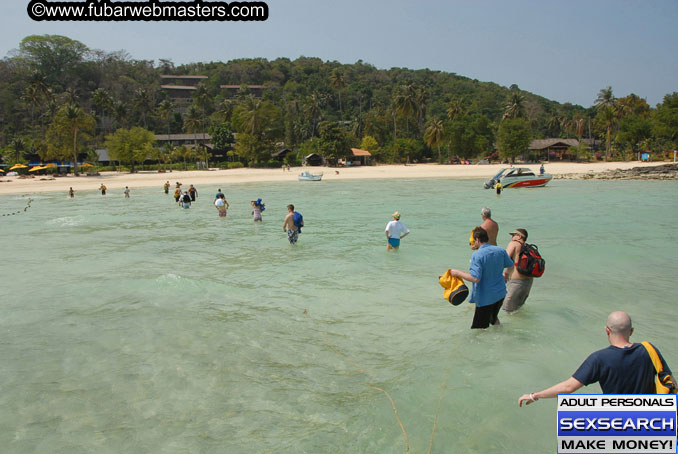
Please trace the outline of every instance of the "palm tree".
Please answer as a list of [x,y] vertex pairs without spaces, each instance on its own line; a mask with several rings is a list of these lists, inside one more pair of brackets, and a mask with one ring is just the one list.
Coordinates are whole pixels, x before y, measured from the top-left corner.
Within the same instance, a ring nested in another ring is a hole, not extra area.
[[112,107],[113,103],[112,97],[108,91],[102,88],[98,88],[93,92],[92,96],[92,100],[95,105],[101,110],[101,129],[103,130],[103,120],[106,115],[106,111]]
[[[561,128],[560,119],[556,114],[549,116],[546,122],[546,126],[548,130],[549,133],[555,135],[560,135]],[[553,134],[554,131],[557,131],[557,133]]]
[[79,96],[77,92],[77,89],[70,87],[64,91],[62,96],[65,104],[70,104],[77,105],[79,98]]
[[127,116],[128,110],[126,104],[120,101],[114,103],[113,108],[113,113],[118,127],[124,126],[128,123]]
[[77,105],[72,103],[68,103],[65,107],[64,113],[65,113],[67,119],[70,121],[73,134],[73,153],[74,171],[74,175],[78,176],[77,167],[77,135],[80,127],[79,118],[81,113],[81,109]]
[[512,90],[512,91],[505,106],[505,110],[502,119],[511,118],[520,118],[525,116],[524,97],[520,92],[516,90]]
[[210,98],[207,89],[203,83],[198,85],[194,95],[194,99],[197,106],[201,108],[202,118],[203,149],[205,154],[205,162],[207,167],[208,158],[207,157],[207,149],[205,145],[206,142],[205,131],[207,129],[207,125],[205,117],[207,108],[210,102]]
[[324,98],[317,93],[313,93],[310,97],[307,105],[306,106],[306,114],[308,118],[312,124],[312,131],[311,135],[315,136],[317,132],[317,126],[319,122],[322,118],[322,107],[324,103]]
[[35,136],[34,113],[35,109],[41,102],[41,97],[36,87],[32,85],[28,85],[24,91],[24,95],[20,99],[30,106],[31,116],[31,125],[32,143],[35,144]]
[[603,121],[606,126],[606,160],[610,160],[611,150],[611,133],[614,122],[614,110],[616,100],[613,94],[612,86],[609,86],[600,90],[596,99],[595,104],[596,107],[601,114]]
[[452,122],[457,118],[463,114],[463,110],[462,103],[461,99],[456,99],[449,102],[447,112],[448,117]]
[[134,98],[134,103],[139,112],[142,116],[144,125],[144,128],[147,128],[147,113],[152,110],[152,102],[151,97],[148,91],[142,88],[136,90]]
[[159,104],[156,109],[158,115],[162,120],[166,122],[167,128],[168,140],[170,135],[170,120],[172,112],[173,112],[174,106],[170,101],[166,99]]
[[416,90],[415,100],[417,107],[417,125],[420,131],[426,116],[426,112],[427,96],[425,90],[420,88]]
[[[195,134],[201,130],[203,125],[200,113],[195,105],[191,105],[188,110],[184,122],[184,128],[188,133]],[[197,148],[197,139],[194,139],[194,148]]]
[[613,90],[611,86],[609,86],[600,90],[598,94],[594,105],[598,108],[606,107],[613,107],[616,99],[613,94]]
[[612,129],[615,122],[615,114],[613,108],[608,106],[606,106],[599,110],[599,114],[604,125],[606,129],[606,160],[610,160],[611,154],[611,141]]
[[216,113],[222,117],[224,121],[228,122],[231,121],[231,117],[233,112],[234,107],[234,103],[232,99],[224,99],[218,104]]
[[396,108],[396,112],[404,116],[406,120],[406,132],[409,136],[409,118],[414,117],[418,110],[417,95],[415,88],[412,84],[407,84],[402,86],[401,86],[398,92],[395,96],[393,100]]
[[442,120],[438,120],[432,119],[429,124],[425,132],[424,139],[429,147],[437,147],[438,151],[438,159],[439,163],[442,163],[442,158],[440,149],[440,145],[443,139],[443,124]]
[[337,90],[339,102],[340,117],[343,122],[343,114],[341,98],[341,93],[342,89],[346,86],[346,80],[341,70],[337,68],[332,73],[330,76],[330,83],[332,87]]
[[11,146],[15,152],[15,163],[19,163],[21,156],[21,155],[25,148],[25,143],[22,139],[17,137],[12,140],[11,145]]

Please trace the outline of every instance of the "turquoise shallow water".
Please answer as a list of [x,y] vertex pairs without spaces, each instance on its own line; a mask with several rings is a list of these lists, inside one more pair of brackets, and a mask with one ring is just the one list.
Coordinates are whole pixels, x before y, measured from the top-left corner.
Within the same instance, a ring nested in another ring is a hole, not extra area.
[[[221,185],[232,207],[226,220],[218,218],[211,203],[217,187],[201,187],[198,202],[189,210],[178,209],[159,189],[133,190],[129,201],[116,191],[103,198],[96,192],[78,192],[73,201],[64,194],[36,194],[28,211],[0,218],[3,246],[0,367],[0,447],[8,453],[279,453],[405,453],[406,440],[386,392],[393,399],[413,453],[433,452],[553,452],[555,448],[555,400],[546,400],[519,410],[516,398],[569,377],[589,353],[605,346],[604,319],[611,310],[627,310],[635,320],[635,340],[653,340],[676,371],[675,280],[678,273],[676,182],[594,181],[555,181],[545,189],[507,190],[500,197],[482,189],[482,181],[440,179]],[[547,260],[547,273],[535,283],[527,304],[517,315],[501,317],[503,328],[471,333],[472,304],[453,307],[444,301],[436,278],[449,267],[466,268],[469,260],[468,231],[481,221],[479,211],[487,204],[500,224],[500,244],[506,245],[510,228],[525,227]],[[411,231],[398,253],[386,253],[383,229],[396,208]],[[287,202],[304,214],[306,227],[295,248],[289,245],[281,228]],[[267,205],[263,225],[252,225],[249,200],[262,196]],[[0,197],[0,214],[24,209],[29,196]],[[597,384],[584,391],[600,392]]]

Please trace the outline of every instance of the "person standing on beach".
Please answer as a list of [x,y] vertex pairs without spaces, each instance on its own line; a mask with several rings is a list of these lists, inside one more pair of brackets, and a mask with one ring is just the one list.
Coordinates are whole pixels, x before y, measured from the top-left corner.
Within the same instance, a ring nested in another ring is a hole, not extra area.
[[102,183],[100,186],[101,195],[103,196],[107,195],[106,194],[107,187]]
[[[511,274],[506,271],[504,276],[507,283],[507,294],[504,300],[503,309],[510,314],[519,309],[525,302],[530,292],[533,282],[533,277],[525,275],[519,272],[516,266]],[[522,247],[528,236],[527,230],[518,228],[511,232],[511,240],[506,249],[507,253],[514,263],[517,263]]]
[[[606,348],[592,353],[580,366],[570,378],[541,391],[522,395],[517,402],[521,408],[523,403],[528,405],[542,398],[552,398],[560,394],[570,394],[587,385],[599,382],[603,394],[656,394],[655,379],[657,372],[646,343],[631,343],[629,339],[633,332],[632,322],[629,315],[622,311],[611,312],[607,319],[605,329],[610,345]],[[663,368],[663,372],[674,385],[676,383],[669,368],[658,349],[648,342],[647,345],[652,348]]]
[[298,236],[301,232],[301,227],[304,227],[303,217],[300,213],[296,212],[293,204],[287,205],[288,213],[285,218],[283,224],[283,231],[287,233],[290,244],[297,244]]
[[188,192],[192,202],[195,202],[197,197],[197,193],[198,193],[197,189],[191,184],[188,190]]
[[488,232],[482,227],[476,227],[472,234],[476,251],[472,254],[469,272],[465,272],[455,269],[450,270],[451,275],[473,283],[469,301],[476,304],[474,316],[471,329],[482,329],[487,328],[491,325],[500,325],[498,314],[502,306],[506,292],[506,286],[503,274],[505,268],[511,271],[514,265],[511,259],[503,248],[489,244]]
[[167,182],[163,185],[164,193],[167,194],[169,193],[170,184],[169,181],[165,181]]
[[388,222],[385,231],[387,242],[387,246],[386,250],[389,251],[392,249],[399,250],[400,240],[406,236],[410,233],[409,229],[400,221],[401,213],[397,211],[392,214],[392,221]]
[[74,198],[74,192],[75,192],[71,186],[69,189],[69,194],[70,198]]
[[498,233],[498,225],[491,217],[491,211],[489,207],[483,207],[481,211],[481,215],[483,222],[480,226],[487,232],[489,239],[489,244],[494,246],[498,246],[496,241]]
[[124,192],[125,198],[130,198],[130,191],[128,187],[129,186],[126,186]]

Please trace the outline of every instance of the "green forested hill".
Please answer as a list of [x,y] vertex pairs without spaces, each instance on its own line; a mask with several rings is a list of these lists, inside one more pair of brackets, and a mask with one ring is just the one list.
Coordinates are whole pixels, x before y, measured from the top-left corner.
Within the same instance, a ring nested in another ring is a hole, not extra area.
[[[123,52],[110,53],[89,49],[86,45],[61,35],[27,36],[14,52],[0,62],[0,142],[6,162],[32,158],[69,160],[77,152],[79,159],[104,143],[114,132],[139,127],[157,133],[212,132],[216,150],[230,150],[231,159],[253,164],[264,164],[275,150],[286,147],[303,154],[318,152],[330,160],[343,157],[351,146],[367,148],[378,161],[419,160],[486,157],[495,153],[499,132],[503,137],[520,136],[524,140],[550,137],[599,138],[611,157],[624,158],[641,149],[667,150],[676,147],[678,123],[678,93],[669,94],[655,110],[634,94],[616,99],[609,87],[591,95],[597,104],[589,108],[556,102],[519,89],[475,80],[452,73],[401,68],[380,69],[361,61],[349,65],[309,57],[269,60],[256,58],[175,66],[165,59],[157,62],[137,60]],[[179,106],[160,85],[167,83],[160,75],[207,75],[193,93],[190,105]],[[142,161],[146,158],[177,160],[177,153],[199,153],[195,150],[160,150],[141,144],[133,152],[118,155],[119,160]],[[504,148],[500,141],[499,154],[508,158],[526,150]],[[256,90],[247,90],[246,85],[264,85],[260,99]],[[220,85],[243,86],[233,94]],[[236,144],[229,139],[231,131],[237,134]]]

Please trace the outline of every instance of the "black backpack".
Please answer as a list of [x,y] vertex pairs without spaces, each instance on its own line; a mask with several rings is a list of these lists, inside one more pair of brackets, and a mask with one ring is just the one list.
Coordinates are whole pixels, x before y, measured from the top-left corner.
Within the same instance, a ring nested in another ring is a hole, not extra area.
[[541,277],[545,270],[545,261],[540,254],[536,245],[523,243],[522,247],[515,265],[518,271],[522,274],[533,277]]

